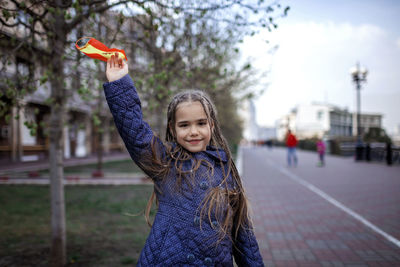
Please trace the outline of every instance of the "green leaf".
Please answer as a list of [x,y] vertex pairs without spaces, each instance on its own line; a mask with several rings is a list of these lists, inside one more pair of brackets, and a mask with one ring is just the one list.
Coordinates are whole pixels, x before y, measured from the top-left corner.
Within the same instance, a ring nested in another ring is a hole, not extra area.
[[8,88],[6,92],[6,96],[9,98],[13,98],[15,96],[15,92],[12,88]]
[[149,8],[145,8],[145,12],[149,15],[151,16],[152,14],[152,10]]
[[50,97],[45,100],[45,104],[49,106],[53,104],[54,102],[54,98]]
[[118,20],[119,24],[123,24],[125,20],[125,16],[123,15],[122,11],[121,11],[118,17]]
[[6,23],[8,20],[11,16],[10,12],[7,10],[3,9],[2,12],[4,19],[5,17]]
[[95,114],[93,116],[93,122],[95,126],[99,126],[101,123],[101,121],[99,117]]
[[69,12],[65,12],[64,16],[65,20],[69,20],[73,18],[72,17],[70,13]]
[[12,115],[9,114],[5,115],[5,120],[7,124],[8,124],[11,118],[11,116]]
[[40,81],[40,85],[42,85],[47,82],[48,78],[48,77],[46,74],[42,76],[39,81]]
[[290,6],[287,6],[284,10],[284,16],[287,16],[288,11],[290,10]]

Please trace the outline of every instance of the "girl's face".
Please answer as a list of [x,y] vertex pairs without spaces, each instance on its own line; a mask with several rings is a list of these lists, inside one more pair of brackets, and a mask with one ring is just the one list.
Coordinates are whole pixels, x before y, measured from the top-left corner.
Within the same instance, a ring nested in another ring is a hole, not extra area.
[[211,139],[212,126],[209,122],[206,114],[202,105],[199,101],[194,102],[185,102],[181,103],[176,107],[175,118],[175,125],[173,126],[175,130],[177,142],[187,150],[191,152],[195,152],[204,151],[209,143]]

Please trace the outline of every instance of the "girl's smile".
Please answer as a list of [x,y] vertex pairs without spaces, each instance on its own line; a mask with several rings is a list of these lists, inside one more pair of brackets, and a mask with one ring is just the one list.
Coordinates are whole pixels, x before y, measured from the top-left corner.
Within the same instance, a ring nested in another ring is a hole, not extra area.
[[190,140],[189,143],[193,145],[195,145],[201,142],[201,140]]
[[175,118],[175,130],[177,142],[187,150],[191,152],[195,152],[204,151],[209,143],[211,139],[211,127],[209,121],[202,105],[198,100],[194,102],[184,102],[179,104],[176,109]]

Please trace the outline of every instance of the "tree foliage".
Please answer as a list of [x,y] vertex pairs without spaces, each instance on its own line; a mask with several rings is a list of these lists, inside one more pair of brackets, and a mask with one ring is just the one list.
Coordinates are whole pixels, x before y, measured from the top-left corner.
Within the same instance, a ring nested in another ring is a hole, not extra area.
[[386,133],[384,129],[376,127],[370,127],[368,131],[363,137],[364,141],[365,142],[369,143],[376,142],[391,143],[391,139]]

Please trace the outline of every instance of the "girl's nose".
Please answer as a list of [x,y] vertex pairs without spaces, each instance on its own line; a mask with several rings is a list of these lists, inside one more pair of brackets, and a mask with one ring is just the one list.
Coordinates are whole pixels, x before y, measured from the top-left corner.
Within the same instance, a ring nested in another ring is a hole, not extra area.
[[193,136],[198,134],[198,130],[196,126],[192,126],[191,128],[190,126],[190,135]]

